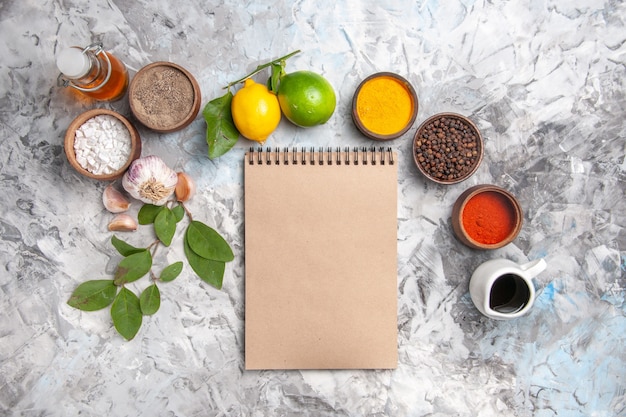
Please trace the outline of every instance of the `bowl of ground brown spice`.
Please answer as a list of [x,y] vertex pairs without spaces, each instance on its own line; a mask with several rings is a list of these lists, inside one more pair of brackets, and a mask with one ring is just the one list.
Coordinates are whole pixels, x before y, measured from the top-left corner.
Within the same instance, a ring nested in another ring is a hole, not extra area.
[[165,133],[177,131],[189,125],[195,118],[199,112],[201,101],[201,94],[199,86],[192,74],[181,66],[173,63],[160,61],[145,66],[136,73],[129,86],[129,102],[132,114],[143,125],[155,131]]
[[475,173],[482,161],[484,151],[482,135],[474,123],[468,118],[459,114],[451,113],[440,113],[430,117],[421,124],[414,137],[413,146],[413,155],[416,165],[423,175],[435,182],[442,184],[454,184],[465,180]]
[[400,137],[411,128],[416,118],[418,110],[418,100],[416,92],[408,80],[396,74],[388,72],[381,72],[369,76],[362,81],[357,88],[353,97],[352,108],[352,118],[355,125],[366,137],[376,140],[390,140]]
[[471,187],[463,192],[457,199],[452,210],[452,226],[455,234],[462,243],[474,249],[494,249],[501,248],[515,239],[521,230],[523,214],[520,204],[513,194],[503,188],[493,185],[483,184]]

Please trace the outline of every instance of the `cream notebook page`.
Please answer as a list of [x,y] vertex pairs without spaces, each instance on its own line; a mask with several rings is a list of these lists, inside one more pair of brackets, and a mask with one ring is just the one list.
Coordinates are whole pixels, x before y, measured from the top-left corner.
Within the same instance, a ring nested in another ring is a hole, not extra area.
[[354,369],[395,368],[397,364],[397,156],[389,149],[381,150],[319,151],[298,150],[260,151],[246,153],[244,164],[245,229],[245,369]]

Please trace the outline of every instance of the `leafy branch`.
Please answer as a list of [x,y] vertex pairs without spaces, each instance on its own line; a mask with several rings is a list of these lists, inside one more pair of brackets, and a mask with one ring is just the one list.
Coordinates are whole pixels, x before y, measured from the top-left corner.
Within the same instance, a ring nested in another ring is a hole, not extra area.
[[229,83],[224,89],[230,89],[232,86],[242,82],[260,72],[266,68],[277,65],[283,67],[286,60],[300,52],[300,49],[290,53],[284,56],[263,64],[258,65],[252,72],[241,78],[235,81]]
[[[141,326],[144,315],[151,315],[159,311],[161,298],[158,284],[173,281],[182,271],[184,262],[178,261],[166,266],[158,275],[153,270],[153,258],[159,245],[170,246],[176,231],[177,225],[186,215],[189,220],[184,236],[184,252],[187,260],[193,271],[204,281],[221,290],[226,263],[234,260],[234,255],[229,245],[219,233],[205,224],[194,219],[182,202],[178,202],[174,207],[144,204],[138,214],[138,222],[142,225],[153,225],[157,239],[145,248],[139,248],[131,245],[115,236],[111,237],[111,244],[123,258],[117,265],[113,279],[89,280],[79,285],[74,291],[68,301],[69,306],[85,311],[95,311],[111,306],[111,317],[116,330],[127,340],[133,339]],[[138,296],[125,286],[148,275],[150,283]]]
[[231,110],[231,105],[234,94],[231,91],[231,87],[242,82],[269,67],[272,69],[271,75],[268,80],[268,89],[276,94],[279,80],[284,73],[285,61],[301,51],[299,49],[284,56],[263,64],[257,66],[253,71],[242,78],[227,84],[224,88],[228,90],[223,96],[213,99],[206,104],[203,110],[203,116],[207,125],[207,130],[206,139],[208,146],[208,155],[210,159],[214,159],[227,153],[235,144],[239,140],[240,133],[237,129],[233,121]]

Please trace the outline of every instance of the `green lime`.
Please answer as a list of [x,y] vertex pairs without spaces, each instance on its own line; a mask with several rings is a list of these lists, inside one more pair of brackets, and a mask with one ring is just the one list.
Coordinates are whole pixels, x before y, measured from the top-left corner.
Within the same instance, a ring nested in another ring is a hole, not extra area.
[[284,75],[280,80],[278,91],[278,98],[281,109],[284,115],[294,124],[301,127],[311,127],[317,125],[326,123],[330,118],[334,112],[336,105],[336,98],[334,90],[332,86],[325,78],[318,74],[310,71],[298,71]]

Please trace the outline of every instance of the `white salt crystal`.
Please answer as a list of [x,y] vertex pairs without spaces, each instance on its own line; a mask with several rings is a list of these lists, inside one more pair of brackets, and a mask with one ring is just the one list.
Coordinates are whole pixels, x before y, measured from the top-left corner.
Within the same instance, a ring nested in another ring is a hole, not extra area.
[[85,169],[95,174],[108,174],[119,170],[125,163],[130,155],[131,147],[131,140],[130,133],[124,124],[118,119],[109,115],[99,115],[88,120],[78,128],[75,135],[74,148],[77,162]]

